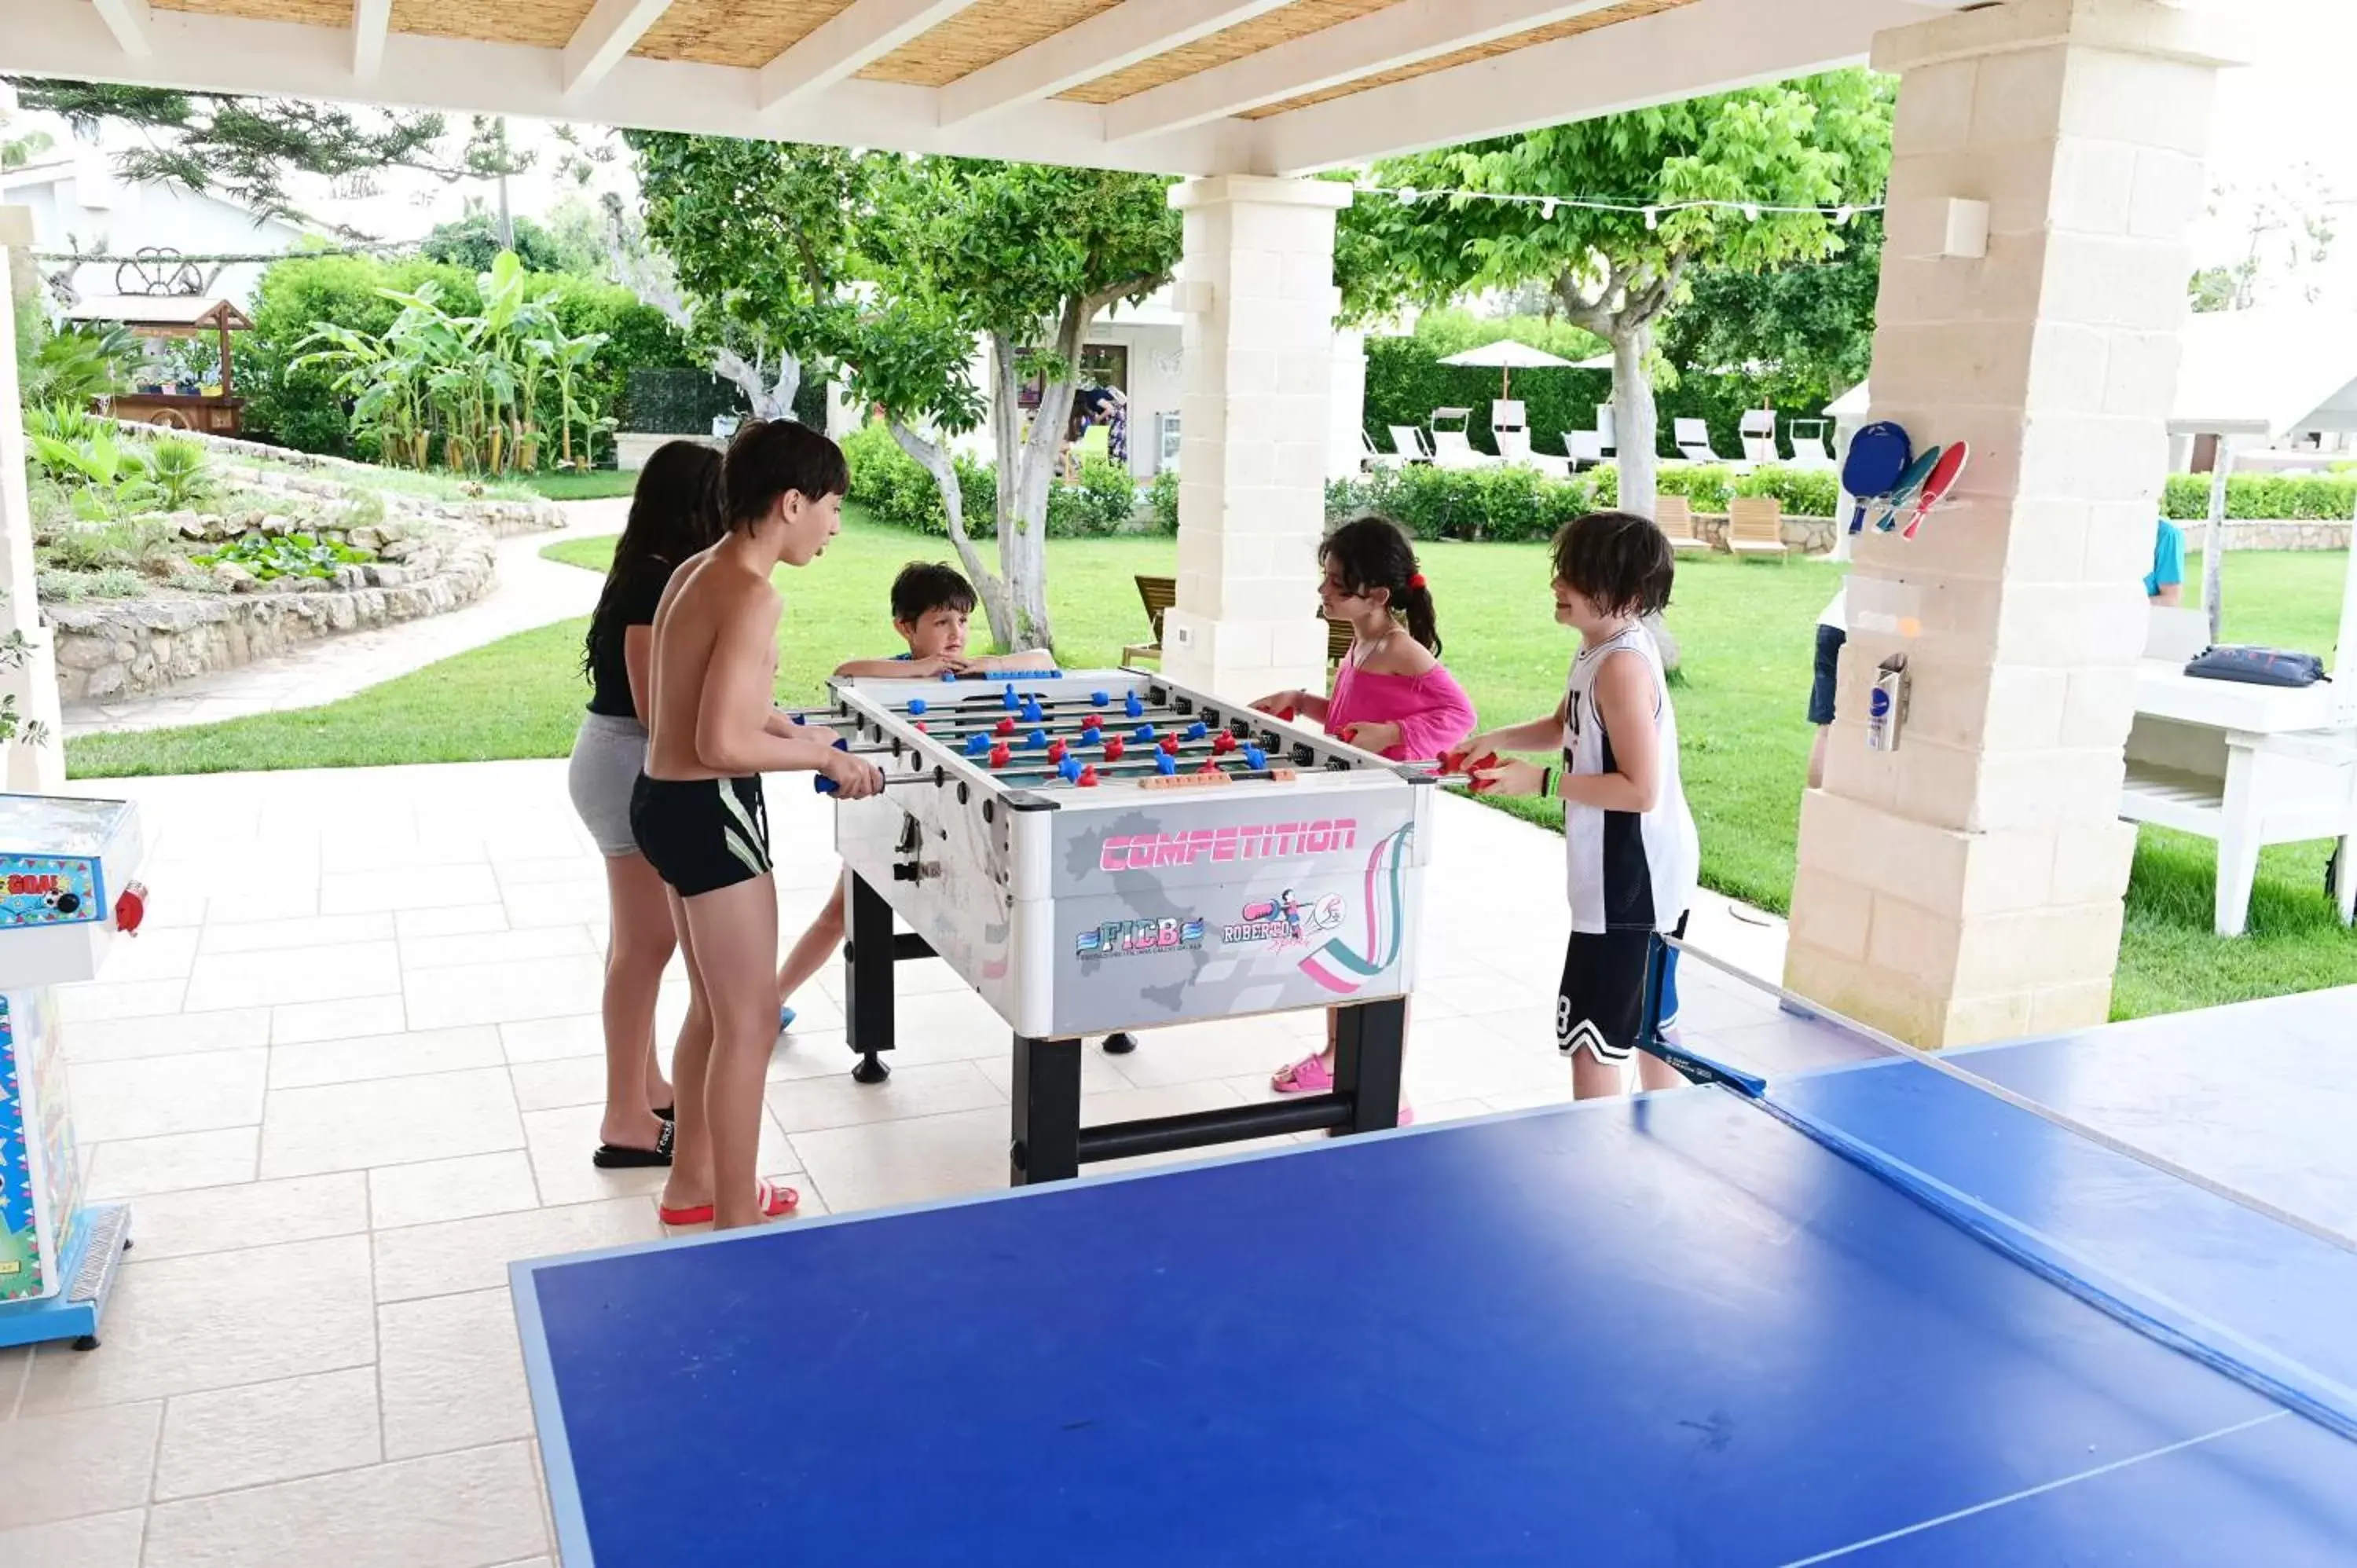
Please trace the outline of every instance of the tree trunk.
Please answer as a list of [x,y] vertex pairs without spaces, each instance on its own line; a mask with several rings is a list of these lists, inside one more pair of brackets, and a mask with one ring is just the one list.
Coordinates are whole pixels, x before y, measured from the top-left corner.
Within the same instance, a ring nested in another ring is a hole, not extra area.
[[1657,415],[1655,400],[1645,362],[1652,342],[1651,317],[1630,323],[1625,313],[1615,319],[1610,336],[1614,360],[1613,402],[1617,439],[1619,509],[1649,518],[1654,515],[1657,495]]
[[888,426],[898,446],[931,475],[944,508],[949,536],[970,581],[974,584],[995,638],[1003,648],[1016,648],[1012,634],[1017,619],[1006,581],[990,572],[969,533],[963,514],[963,497],[952,456],[942,444],[920,435],[896,418]]
[[1092,296],[1068,298],[1059,318],[1053,351],[1066,370],[1046,384],[1028,437],[1017,445],[1015,409],[1017,387],[1014,344],[996,335],[992,346],[995,388],[994,432],[998,463],[1000,501],[999,552],[1016,608],[1017,640],[1004,644],[1013,650],[1054,647],[1046,591],[1046,512],[1063,448],[1077,383],[1081,340],[1102,303]]
[[793,402],[799,391],[801,362],[796,355],[780,352],[774,381],[765,376],[759,358],[749,361],[733,349],[723,347],[714,349],[712,371],[738,387],[745,395],[755,417],[763,421],[791,417]]

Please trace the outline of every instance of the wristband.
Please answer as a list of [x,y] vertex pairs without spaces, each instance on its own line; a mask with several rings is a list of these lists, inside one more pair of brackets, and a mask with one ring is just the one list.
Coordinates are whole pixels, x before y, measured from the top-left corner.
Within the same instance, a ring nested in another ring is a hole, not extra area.
[[1555,792],[1555,769],[1551,767],[1543,768],[1541,786],[1539,795],[1541,799],[1551,798]]

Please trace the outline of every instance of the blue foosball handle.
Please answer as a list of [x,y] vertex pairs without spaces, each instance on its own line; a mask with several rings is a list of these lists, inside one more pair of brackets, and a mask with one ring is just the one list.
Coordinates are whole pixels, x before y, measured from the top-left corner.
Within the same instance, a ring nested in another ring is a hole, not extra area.
[[[834,781],[823,774],[814,776],[814,790],[822,794],[834,794],[838,792],[838,787]],[[849,748],[847,738],[838,737],[834,744],[834,749],[847,752]]]

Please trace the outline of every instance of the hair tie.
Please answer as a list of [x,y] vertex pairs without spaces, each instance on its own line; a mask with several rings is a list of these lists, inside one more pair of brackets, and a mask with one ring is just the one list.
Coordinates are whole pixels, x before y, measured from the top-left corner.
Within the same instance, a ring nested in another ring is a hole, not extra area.
[[1426,580],[1421,573],[1415,573],[1410,576],[1406,585],[1409,589],[1415,590],[1421,590],[1426,588]]

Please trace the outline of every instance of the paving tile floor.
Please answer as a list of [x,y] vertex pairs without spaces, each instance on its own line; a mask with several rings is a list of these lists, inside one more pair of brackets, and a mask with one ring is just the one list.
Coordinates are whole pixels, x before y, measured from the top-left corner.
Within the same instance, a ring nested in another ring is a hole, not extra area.
[[[597,1006],[605,918],[602,870],[567,801],[562,761],[91,782],[79,792],[138,800],[148,833],[149,929],[115,946],[99,980],[58,993],[92,1195],[132,1200],[136,1239],[99,1350],[0,1349],[0,1568],[522,1568],[553,1552],[504,1270],[511,1260],[657,1238],[656,1173],[597,1171],[588,1162],[603,1090]],[[1006,1027],[938,961],[900,965],[902,1050],[888,1085],[850,1082],[836,968],[822,975],[769,1072],[762,1167],[799,1187],[813,1215],[985,1190],[1004,1184],[1010,1071]],[[1426,889],[1407,1084],[1426,1122],[1517,1109],[1567,1097],[1567,1070],[1553,1052],[1552,1001],[1565,926],[1559,841],[1498,813],[1444,798]],[[1127,1058],[1089,1053],[1082,1088],[1091,1121],[1169,1113],[1266,1096],[1269,1070],[1313,1047],[1322,1027],[1315,1012],[1154,1032]],[[825,803],[781,780],[770,792],[786,929],[797,929],[836,875]],[[1690,961],[1684,976],[1689,1017],[1723,1037],[1782,1041],[1774,1009]],[[1706,898],[1694,927],[1698,944],[1772,975],[1782,932]],[[673,973],[660,1008],[666,1039],[684,1009],[684,982]]]

